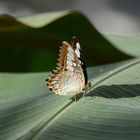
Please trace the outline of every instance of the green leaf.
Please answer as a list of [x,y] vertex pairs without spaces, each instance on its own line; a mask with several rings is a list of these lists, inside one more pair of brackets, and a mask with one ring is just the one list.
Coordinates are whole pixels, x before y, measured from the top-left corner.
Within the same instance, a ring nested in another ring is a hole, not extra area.
[[84,104],[82,98],[76,102],[69,99],[69,97],[62,96],[56,95],[50,92],[45,85],[44,79],[46,79],[48,74],[44,73],[30,73],[22,74],[0,73],[0,78],[0,139],[5,140],[16,140],[14,139],[25,140],[33,139],[35,140],[58,139],[62,140],[63,139],[83,139],[81,140],[90,139],[94,139],[98,140],[107,139],[119,140],[117,139],[127,140],[131,140],[133,139],[138,140],[140,137],[139,128],[140,130],[140,95],[140,72],[139,73],[140,66],[140,59],[135,59],[130,61],[126,61],[119,63],[89,68],[88,73],[89,78],[92,85],[92,89],[85,98],[85,102]]
[[123,36],[111,35],[107,34],[105,35],[108,40],[114,44],[117,48],[123,52],[124,52],[129,55],[136,57],[139,57],[140,55],[140,46],[139,48],[140,44],[140,36],[139,34],[134,36],[130,36],[126,37],[127,36]]
[[[116,140],[120,139],[125,140],[140,140],[140,95],[140,59],[138,58],[129,60],[132,56],[137,57],[139,56],[139,42],[138,37],[127,38],[109,35],[103,35],[97,31],[84,15],[75,11],[65,11],[61,12],[57,12],[41,14],[27,17],[12,17],[8,15],[1,15],[0,18],[0,98],[0,140],[35,140],[58,139],[63,140],[70,139],[96,139],[94,140],[111,139]],[[95,66],[87,69],[89,80],[92,86],[85,98],[81,98],[76,102],[72,100],[68,97],[56,95],[50,92],[46,86],[45,80],[49,74],[42,71],[48,71],[53,69],[56,62],[56,56],[58,52],[58,47],[63,40],[69,41],[74,35],[78,37],[81,43],[86,61],[88,66]],[[7,72],[39,72],[37,73],[5,73]],[[96,66],[94,65],[105,64],[105,65]],[[120,61],[119,63],[111,63]]]
[[120,51],[113,45],[109,41],[105,39],[105,37],[98,32],[84,15],[78,12],[74,11],[65,11],[61,12],[56,12],[27,17],[21,17],[17,18],[6,15],[1,15],[0,18],[0,65],[1,63],[0,71],[15,72],[31,72],[48,71],[52,69],[55,65],[56,61],[56,56],[58,52],[58,46],[60,46],[62,41],[67,40],[65,41],[70,41],[73,36],[77,36],[79,39],[85,55],[85,59],[87,63],[87,66],[90,66],[109,63],[116,62],[132,58],[132,57]]

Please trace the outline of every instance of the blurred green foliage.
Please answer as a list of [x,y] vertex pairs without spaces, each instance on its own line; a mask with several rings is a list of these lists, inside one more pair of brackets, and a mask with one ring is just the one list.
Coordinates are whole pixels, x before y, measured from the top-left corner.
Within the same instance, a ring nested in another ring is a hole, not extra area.
[[[55,13],[38,15],[33,17],[16,18],[6,15],[1,15],[0,18],[0,71],[15,72],[23,72],[48,71],[55,67],[57,59],[58,51],[59,47],[64,40],[69,41],[71,40],[72,36],[76,36],[80,41],[85,57],[85,59],[87,66],[91,66],[103,64],[111,63],[124,60],[131,58],[132,57],[120,51],[113,45],[108,41],[97,31],[85,16],[78,12],[71,12],[66,11],[62,12]],[[43,17],[45,20],[40,21]]]

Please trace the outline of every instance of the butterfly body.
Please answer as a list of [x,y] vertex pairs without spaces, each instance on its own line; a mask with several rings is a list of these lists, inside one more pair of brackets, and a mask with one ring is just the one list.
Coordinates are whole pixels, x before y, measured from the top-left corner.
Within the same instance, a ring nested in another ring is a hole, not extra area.
[[87,74],[84,61],[83,60],[83,56],[82,51],[80,47],[80,45],[78,41],[74,36],[70,45],[67,41],[62,42],[62,47],[61,45],[59,51],[59,55],[58,62],[56,67],[52,72],[52,74],[48,77],[47,82],[47,84],[48,88],[56,94],[61,95],[67,95],[72,96],[78,94],[78,93],[83,91],[84,88],[87,83]]

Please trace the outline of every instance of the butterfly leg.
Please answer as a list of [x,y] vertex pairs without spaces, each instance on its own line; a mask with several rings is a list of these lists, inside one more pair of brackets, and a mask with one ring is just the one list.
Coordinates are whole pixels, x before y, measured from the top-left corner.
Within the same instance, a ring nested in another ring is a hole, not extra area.
[[76,103],[77,100],[76,95],[74,95],[74,99]]
[[83,94],[83,103],[85,103],[85,98],[86,94],[88,91],[91,92],[91,83],[88,83],[85,87],[82,92]]
[[75,95],[70,98],[70,99],[76,102],[77,102],[77,100],[76,95]]
[[83,105],[85,103],[85,99],[86,91],[82,91],[83,93]]

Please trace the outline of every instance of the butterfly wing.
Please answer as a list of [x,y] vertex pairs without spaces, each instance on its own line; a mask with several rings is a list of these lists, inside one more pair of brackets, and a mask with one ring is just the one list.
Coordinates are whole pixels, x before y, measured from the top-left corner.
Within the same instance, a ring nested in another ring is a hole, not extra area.
[[58,62],[56,67],[52,72],[52,74],[48,77],[47,82],[47,84],[50,90],[52,90],[55,94],[64,95],[74,95],[82,91],[85,86],[85,85],[87,82],[87,74],[84,62],[82,56],[83,58],[83,55],[78,40],[74,37],[72,41],[71,46],[68,42],[64,41],[60,47],[59,51],[59,55]]
[[82,50],[80,46],[80,44],[77,38],[75,37],[73,37],[72,40],[71,44],[77,56],[80,61],[80,64],[82,68],[84,74],[85,84],[86,85],[88,81],[87,72],[85,62],[84,60],[84,56]]

